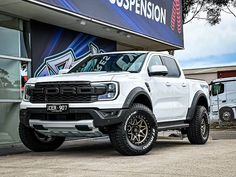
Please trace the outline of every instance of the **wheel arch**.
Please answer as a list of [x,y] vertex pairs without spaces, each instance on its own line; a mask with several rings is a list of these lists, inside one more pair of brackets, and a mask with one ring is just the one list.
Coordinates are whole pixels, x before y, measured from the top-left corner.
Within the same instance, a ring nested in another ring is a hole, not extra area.
[[153,111],[153,108],[150,96],[149,95],[143,88],[139,87],[135,88],[128,94],[128,95],[123,105],[123,108],[130,108],[134,103],[138,103],[142,104],[146,106],[152,111]]
[[207,97],[204,93],[205,92],[199,91],[194,95],[193,100],[191,106],[188,110],[187,116],[187,120],[192,120],[197,107],[198,106],[203,106],[207,109],[208,113],[210,110]]

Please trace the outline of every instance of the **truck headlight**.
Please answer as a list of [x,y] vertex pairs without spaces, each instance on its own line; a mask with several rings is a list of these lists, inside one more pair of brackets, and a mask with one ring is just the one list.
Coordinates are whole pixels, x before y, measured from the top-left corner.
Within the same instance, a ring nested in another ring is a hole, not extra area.
[[102,95],[99,95],[98,97],[98,101],[108,101],[116,99],[116,98],[118,95],[119,90],[118,83],[116,82],[97,82],[99,83],[95,82],[97,83],[91,83],[91,85],[95,87],[104,86],[106,87],[106,93]]
[[36,86],[33,84],[26,84],[24,87],[23,101],[28,102],[30,101],[30,89],[34,88]]

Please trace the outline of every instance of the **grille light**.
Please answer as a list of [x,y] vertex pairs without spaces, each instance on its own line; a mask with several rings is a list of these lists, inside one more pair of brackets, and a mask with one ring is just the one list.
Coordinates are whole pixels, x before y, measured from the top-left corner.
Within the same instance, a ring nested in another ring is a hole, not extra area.
[[113,100],[117,97],[118,93],[118,83],[114,82],[101,82],[97,83],[92,83],[92,86],[105,86],[106,88],[106,93],[102,95],[99,95],[98,97],[98,101],[108,101]]
[[23,100],[26,102],[29,102],[30,100],[30,89],[34,88],[36,86],[33,84],[26,84],[24,88]]

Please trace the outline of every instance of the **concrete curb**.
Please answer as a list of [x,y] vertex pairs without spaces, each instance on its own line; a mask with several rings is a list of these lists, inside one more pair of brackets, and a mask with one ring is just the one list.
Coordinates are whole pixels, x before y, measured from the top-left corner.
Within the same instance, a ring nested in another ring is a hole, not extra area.
[[213,140],[228,139],[236,139],[236,131],[228,130],[222,130],[224,131],[218,130],[211,130],[211,134],[210,132],[212,139]]

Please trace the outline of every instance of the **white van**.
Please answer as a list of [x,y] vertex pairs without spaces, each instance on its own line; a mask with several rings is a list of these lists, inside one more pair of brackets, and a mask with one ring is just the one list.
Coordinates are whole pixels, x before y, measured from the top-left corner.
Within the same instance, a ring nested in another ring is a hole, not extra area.
[[211,102],[211,119],[220,119],[221,121],[228,122],[232,121],[236,119],[236,77],[231,77],[227,78],[219,79],[212,81],[211,86],[210,100]]

